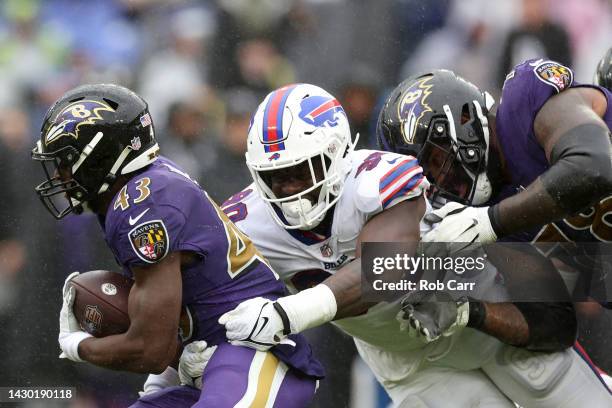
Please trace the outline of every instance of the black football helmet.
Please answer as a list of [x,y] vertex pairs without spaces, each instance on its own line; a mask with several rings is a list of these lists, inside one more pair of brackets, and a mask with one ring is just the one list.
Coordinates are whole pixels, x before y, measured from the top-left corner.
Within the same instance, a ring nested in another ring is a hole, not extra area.
[[604,56],[598,64],[596,72],[594,81],[596,84],[604,87],[611,91],[612,91],[612,47],[608,49],[608,50]]
[[99,195],[107,191],[119,175],[129,173],[142,168],[156,160],[159,150],[147,104],[143,99],[128,89],[117,85],[106,84],[82,85],[69,91],[51,106],[43,121],[40,139],[32,151],[32,158],[41,162],[47,179],[35,188],[44,205],[55,218],[60,219],[72,212],[79,213],[83,211],[83,206]]
[[476,86],[448,70],[435,70],[408,78],[395,88],[388,97],[379,115],[377,126],[377,136],[379,147],[383,150],[416,156],[432,186],[429,197],[436,203],[438,196],[455,201],[475,205],[485,203],[492,194],[492,187],[487,172],[489,149],[489,129],[487,115],[494,103],[493,99],[488,93],[480,91]]

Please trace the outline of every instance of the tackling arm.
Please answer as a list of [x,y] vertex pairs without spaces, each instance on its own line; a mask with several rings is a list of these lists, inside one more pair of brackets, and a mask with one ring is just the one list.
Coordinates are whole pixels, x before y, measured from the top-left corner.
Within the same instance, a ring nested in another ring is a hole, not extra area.
[[358,237],[356,259],[342,268],[334,275],[315,287],[301,291],[297,294],[280,298],[276,302],[261,298],[250,299],[242,303],[235,309],[222,315],[218,323],[225,325],[227,338],[234,344],[244,345],[261,350],[266,350],[282,341],[288,334],[295,333],[321,325],[332,320],[357,315],[367,310],[372,305],[361,301],[360,244],[364,242],[399,242],[414,243],[415,249],[419,239],[419,224],[425,212],[425,199],[421,196],[415,199],[403,201],[378,214],[366,223]]
[[572,302],[528,302],[506,303],[490,303],[484,302],[485,315],[483,323],[479,330],[497,338],[504,343],[534,351],[543,351],[548,352],[559,351],[572,346],[576,337],[577,323]]
[[160,262],[149,266],[132,268],[135,282],[130,294],[128,310],[131,322],[128,331],[122,334],[99,338],[88,338],[79,343],[78,352],[80,357],[93,364],[113,369],[144,373],[160,373],[175,360],[179,345],[177,335],[182,295],[180,268],[180,253],[171,253]]
[[534,124],[534,130],[537,140],[544,150],[551,167],[523,191],[489,208],[489,215],[493,227],[498,237],[526,230],[536,225],[544,225],[582,210],[612,192],[612,174],[610,132],[601,118],[606,111],[607,103],[604,95],[597,90],[589,88],[573,88],[556,95],[547,101],[537,115]]
[[511,297],[521,301],[495,303],[463,298],[456,301],[448,293],[428,291],[422,292],[413,292],[405,296],[402,302],[402,311],[398,317],[404,326],[408,324],[429,342],[441,336],[450,336],[459,328],[465,326],[473,328],[495,337],[505,343],[535,351],[556,351],[571,347],[575,340],[577,332],[577,323],[574,309],[564,283],[551,262],[528,244],[522,246],[498,244],[487,248],[487,255],[489,260],[505,278],[506,286]]
[[[282,307],[282,311],[277,310],[283,318],[284,323],[290,322],[291,333],[296,333],[332,320],[359,315],[371,307],[373,303],[366,303],[361,300],[361,244],[365,242],[402,242],[414,245],[413,252],[416,251],[420,233],[419,224],[425,212],[425,198],[421,196],[413,200],[406,200],[378,214],[365,224],[357,240],[356,259],[320,284],[315,287],[291,296],[279,299],[278,304]],[[287,316],[282,316],[284,310]]]
[[425,199],[421,196],[414,200],[404,201],[377,215],[365,224],[357,240],[356,259],[323,282],[323,284],[329,287],[333,293],[337,304],[337,311],[335,319],[358,315],[373,305],[372,303],[364,303],[361,299],[361,244],[367,242],[395,242],[404,243],[413,246],[407,250],[414,254],[420,238],[420,222],[425,212]]

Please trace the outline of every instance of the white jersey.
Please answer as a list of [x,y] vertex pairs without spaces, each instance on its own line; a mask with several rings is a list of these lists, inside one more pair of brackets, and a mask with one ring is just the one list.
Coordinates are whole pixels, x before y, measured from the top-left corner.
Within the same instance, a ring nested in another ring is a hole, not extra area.
[[224,203],[223,209],[233,222],[251,238],[279,275],[288,285],[292,291],[304,289],[322,281],[355,257],[356,240],[366,222],[376,214],[404,200],[421,196],[429,185],[422,173],[422,169],[413,157],[371,150],[352,151],[350,158],[352,168],[346,179],[342,195],[335,205],[331,231],[327,239],[307,231],[287,230],[276,223],[268,212],[267,204],[260,198],[253,184]]
[[[394,153],[371,150],[357,150],[350,155],[351,169],[346,179],[343,192],[335,206],[329,239],[307,231],[287,230],[276,223],[268,211],[267,205],[260,197],[253,185],[235,195],[223,204],[223,209],[236,225],[249,236],[271,265],[293,292],[317,285],[356,257],[355,252],[357,239],[365,223],[376,214],[402,201],[422,196],[427,189],[429,184],[415,158]],[[359,341],[363,341],[376,348],[393,352],[406,350],[423,349],[425,345],[410,338],[400,330],[396,316],[399,310],[398,302],[391,304],[382,302],[371,308],[365,315],[339,320],[334,323]],[[421,222],[421,233],[429,231],[427,224]],[[419,364],[402,362],[403,369]],[[427,203],[427,212],[431,207]],[[431,343],[430,348],[437,348]]]
[[[318,284],[355,258],[356,241],[365,223],[376,214],[402,201],[422,196],[429,185],[414,158],[393,153],[370,150],[359,150],[351,153],[351,170],[346,179],[342,195],[335,206],[331,228],[327,238],[305,231],[287,230],[276,223],[253,185],[232,197],[222,205],[224,211],[251,239],[291,290],[295,292]],[[441,406],[438,400],[455,401],[457,406],[469,406],[486,401],[490,407],[515,407],[498,389],[509,395],[513,390],[505,390],[508,379],[502,375],[517,375],[525,370],[521,367],[494,367],[488,371],[499,371],[500,380],[494,384],[482,374],[480,368],[491,362],[500,351],[514,349],[483,333],[467,328],[450,337],[445,337],[425,345],[400,330],[396,317],[399,310],[398,303],[381,302],[368,310],[364,315],[338,320],[335,324],[354,337],[359,353],[395,402],[407,401],[407,406]],[[478,278],[479,298],[491,301],[503,301],[508,298],[503,284],[495,279],[495,268],[489,264]],[[524,383],[518,388],[526,396],[525,406],[549,407],[558,405],[539,404],[541,389],[529,389],[529,383]],[[430,385],[453,378],[457,386],[447,384],[445,393]],[[593,383],[587,383],[589,393],[595,394],[602,391],[593,388]],[[564,353],[554,353],[558,360],[571,360]],[[421,222],[421,233],[427,232],[430,227]],[[556,393],[562,398],[568,390],[561,390]],[[413,403],[415,398],[428,404]],[[475,392],[465,392],[470,385]],[[459,281],[462,276],[453,276]],[[470,276],[472,283],[476,277]]]

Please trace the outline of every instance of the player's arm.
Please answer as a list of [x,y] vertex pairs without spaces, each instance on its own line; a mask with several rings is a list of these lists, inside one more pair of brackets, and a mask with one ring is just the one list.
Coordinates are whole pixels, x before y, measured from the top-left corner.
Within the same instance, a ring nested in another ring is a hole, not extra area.
[[571,88],[552,97],[546,102],[536,116],[534,123],[534,131],[538,142],[543,149],[551,167],[522,192],[506,199],[489,209],[489,215],[494,229],[498,236],[508,235],[529,229],[536,225],[543,225],[575,213],[595,203],[603,197],[612,193],[612,175],[610,131],[601,118],[606,111],[607,103],[605,96],[598,90],[591,88]]
[[286,315],[284,323],[289,324],[291,333],[297,333],[333,320],[358,315],[366,311],[373,303],[363,302],[361,298],[361,244],[367,242],[397,242],[406,243],[413,246],[412,251],[416,251],[420,233],[419,224],[425,212],[425,201],[422,195],[412,200],[405,200],[376,215],[365,224],[357,240],[356,259],[320,284],[312,288],[291,296],[278,299],[277,303],[282,307],[280,314],[284,311]]
[[169,253],[161,262],[144,267],[132,267],[135,282],[129,296],[129,305],[130,327],[126,333],[100,338],[89,338],[82,341],[77,348],[79,357],[93,364],[113,369],[144,373],[160,373],[175,360],[179,344],[177,335],[182,295],[180,268],[180,252]]
[[429,291],[409,293],[402,301],[402,311],[398,317],[403,327],[410,327],[411,332],[431,342],[441,336],[451,335],[458,329],[465,326],[481,331],[494,337],[505,343],[535,351],[558,351],[573,346],[577,333],[577,324],[575,312],[565,285],[551,261],[528,244],[520,246],[500,245],[486,247],[487,258],[504,277],[505,285],[512,299],[520,300],[520,302],[487,303],[476,299],[453,299],[449,293]]
[[427,342],[435,341],[442,336],[451,336],[460,329],[467,326],[492,336],[505,343],[535,351],[559,351],[572,346],[576,338],[577,324],[572,302],[508,302],[496,303],[462,299],[456,301],[448,293],[433,291],[416,291],[408,294],[402,301],[402,309],[398,317],[402,328],[407,329],[413,336],[422,338]]
[[361,298],[361,244],[368,242],[389,242],[404,243],[408,245],[408,252],[414,254],[420,238],[420,222],[425,212],[425,198],[421,196],[416,199],[404,201],[378,214],[367,222],[362,229],[357,241],[356,252],[356,259],[325,280],[322,284],[332,290],[337,307],[337,311],[334,320],[361,314],[374,304],[363,302]]
[[[242,303],[235,309],[222,316],[219,322],[225,325],[227,337],[235,344],[240,344],[264,350],[276,344],[286,335],[300,332],[336,319],[358,315],[367,310],[372,304],[361,301],[361,292],[360,244],[364,242],[401,242],[412,244],[415,249],[419,239],[419,223],[424,214],[426,205],[422,195],[411,200],[405,200],[376,215],[365,224],[357,240],[356,259],[315,287],[301,291],[297,294],[280,298],[274,302],[261,298],[250,299]],[[257,323],[265,316],[265,324]]]

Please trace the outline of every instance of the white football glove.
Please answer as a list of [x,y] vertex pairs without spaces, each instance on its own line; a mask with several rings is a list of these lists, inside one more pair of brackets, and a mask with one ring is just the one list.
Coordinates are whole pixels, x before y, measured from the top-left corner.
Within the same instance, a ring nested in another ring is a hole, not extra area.
[[60,312],[59,325],[60,327],[58,339],[61,351],[59,358],[66,358],[76,362],[85,362],[78,356],[78,346],[81,341],[92,336],[88,333],[82,331],[73,313],[73,306],[75,295],[75,289],[68,282],[79,274],[79,272],[72,272],[66,279],[62,290],[63,296],[63,304]]
[[207,341],[194,341],[184,348],[180,358],[178,375],[179,375],[181,385],[187,385],[202,389],[202,380],[203,372],[210,359],[218,346],[207,347]]
[[447,243],[447,254],[439,254],[429,253],[432,251],[440,251],[440,246],[431,245],[431,248],[426,247],[425,254],[430,256],[439,255],[451,255],[464,250],[473,250],[477,249],[483,245],[497,241],[497,236],[493,229],[488,213],[488,207],[470,207],[454,202],[449,202],[441,208],[425,215],[424,219],[427,223],[434,224],[439,223],[429,232],[422,237],[421,242],[434,242]]
[[222,315],[219,319],[219,323],[225,326],[227,339],[234,345],[240,345],[249,347],[261,351],[265,351],[280,343],[287,337],[287,333],[281,317],[274,307],[275,302],[261,297],[245,300],[234,309]]
[[139,391],[139,396],[143,397],[147,395],[152,394],[165,388],[173,386],[176,386],[180,384],[179,375],[175,368],[168,366],[165,371],[160,374],[149,374],[143,386],[143,391]]
[[403,331],[408,330],[409,336],[415,338],[419,339],[425,343],[433,342],[442,336],[451,336],[459,330],[466,326],[469,320],[469,302],[465,298],[454,300],[451,295],[445,292],[435,291],[412,291],[403,298],[401,303],[402,307],[396,318],[400,323],[400,327]]

